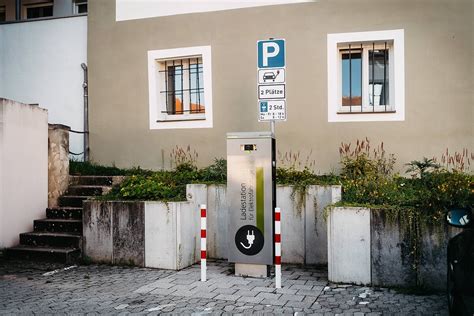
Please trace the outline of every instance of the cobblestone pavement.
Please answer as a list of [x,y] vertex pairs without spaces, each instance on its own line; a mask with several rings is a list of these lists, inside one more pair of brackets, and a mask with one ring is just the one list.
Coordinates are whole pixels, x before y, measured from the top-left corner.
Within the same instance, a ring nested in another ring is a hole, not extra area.
[[81,314],[85,313],[116,314],[138,313],[143,314],[191,314],[195,315],[210,314],[247,314],[252,313],[338,315],[447,315],[446,302],[444,295],[417,296],[398,293],[394,290],[328,283],[325,269],[283,266],[283,289],[276,290],[272,279],[262,279],[235,277],[229,264],[223,261],[208,262],[208,282],[199,282],[200,272],[198,264],[178,272],[164,270],[102,265],[88,265],[70,266],[8,261],[0,259],[0,314]]

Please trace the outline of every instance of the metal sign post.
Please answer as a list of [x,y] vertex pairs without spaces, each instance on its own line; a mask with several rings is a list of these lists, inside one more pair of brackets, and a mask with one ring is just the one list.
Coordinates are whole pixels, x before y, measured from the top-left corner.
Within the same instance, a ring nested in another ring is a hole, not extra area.
[[[275,121],[287,121],[286,100],[286,64],[285,39],[271,39],[257,42],[257,60],[258,94],[259,122],[270,121],[271,136],[275,137]],[[274,260],[275,266],[276,288],[281,288],[281,252],[280,217],[280,209],[276,207],[273,215],[275,222],[273,227],[275,232],[274,239],[274,250],[275,256]],[[273,196],[274,200],[273,204],[276,206],[276,186],[273,182]],[[274,156],[272,160],[274,171],[276,175],[276,157]],[[276,140],[274,142],[274,151],[276,151]]]

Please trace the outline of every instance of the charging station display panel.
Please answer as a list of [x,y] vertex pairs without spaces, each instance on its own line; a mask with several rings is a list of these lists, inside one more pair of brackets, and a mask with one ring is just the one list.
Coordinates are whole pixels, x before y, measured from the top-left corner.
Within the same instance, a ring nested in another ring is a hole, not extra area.
[[227,143],[227,194],[229,201],[229,229],[228,233],[229,253],[229,261],[239,263],[265,264],[269,265],[273,264],[273,222],[274,194],[274,181],[275,171],[273,167],[274,156],[274,139],[271,133],[263,132],[259,133],[234,133],[228,134]]

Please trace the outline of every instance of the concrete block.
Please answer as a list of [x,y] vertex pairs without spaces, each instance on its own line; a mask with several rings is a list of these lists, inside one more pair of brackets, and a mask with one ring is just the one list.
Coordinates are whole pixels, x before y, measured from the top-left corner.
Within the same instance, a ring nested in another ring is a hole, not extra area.
[[225,185],[209,185],[207,190],[208,224],[207,234],[208,256],[211,258],[222,259],[228,256],[227,252],[228,248],[227,244],[228,240],[228,215],[229,211],[226,197],[227,191]]
[[200,214],[198,206],[194,203],[186,202],[145,202],[145,266],[157,268],[178,270],[190,266],[199,260],[199,253],[196,247],[200,229]]
[[370,247],[371,243],[370,239],[371,235],[370,230],[370,210],[366,208],[347,207],[347,208],[340,207],[332,210],[329,215],[328,220],[328,279],[332,282],[363,284],[370,284],[371,280],[371,258]]
[[142,202],[113,202],[114,206],[112,215],[113,253],[113,264],[131,264],[137,266],[145,266],[145,217],[144,210],[146,205]]
[[305,195],[301,196],[292,186],[277,186],[277,207],[280,207],[281,211],[281,254],[283,263],[291,263],[304,264],[305,260]]
[[112,222],[113,202],[89,201],[85,201],[83,205],[83,256],[90,259],[95,262],[99,262],[112,263],[113,257],[113,245]]
[[449,226],[446,224],[439,227],[430,226],[420,228],[422,229],[423,237],[421,241],[421,246],[420,263],[418,269],[418,284],[431,289],[443,291],[446,290],[447,268],[447,246],[449,239],[461,232],[462,229]]
[[198,250],[196,246],[199,242],[199,247],[200,245],[200,210],[192,204],[187,202],[175,202],[173,203],[168,203],[175,208],[177,222],[176,223],[176,234],[177,238],[176,243],[177,258],[176,269],[182,269],[192,265],[200,260],[200,248]]
[[176,212],[171,203],[155,202],[146,202],[145,213],[145,266],[154,268],[173,269],[177,269],[177,259],[176,246],[177,242],[176,227]]
[[384,210],[371,210],[371,255],[372,259],[371,266],[371,277],[373,285],[382,286],[416,286],[416,274],[412,266],[414,262],[413,257],[408,255],[410,251],[410,245],[407,236],[407,231],[399,224],[399,220],[394,223],[390,223]]
[[[208,198],[207,194],[208,190],[208,185],[200,184],[188,184],[186,187],[187,197],[187,201],[191,204],[190,206],[192,210],[197,210],[199,218],[198,219],[198,229],[200,229],[200,215],[198,211],[201,204],[208,204]],[[200,260],[200,248],[201,250],[200,238],[196,238],[195,243],[195,248],[194,252],[196,261]],[[209,210],[208,212],[207,217],[209,217]],[[209,246],[209,239],[208,244]]]
[[340,200],[341,186],[309,186],[307,191],[305,205],[305,264],[327,264],[327,224],[324,218],[324,210],[327,205],[338,202]]

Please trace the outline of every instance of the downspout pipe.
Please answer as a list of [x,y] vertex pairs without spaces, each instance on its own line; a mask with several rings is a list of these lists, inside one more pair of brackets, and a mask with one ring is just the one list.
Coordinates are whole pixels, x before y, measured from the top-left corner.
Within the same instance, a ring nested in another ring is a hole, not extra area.
[[83,89],[84,115],[84,129],[83,127],[84,135],[83,151],[84,157],[84,161],[89,161],[90,157],[89,156],[89,132],[88,109],[88,68],[86,64],[82,62],[81,66],[83,70],[84,75],[83,86],[82,84]]
[[16,0],[16,15],[15,19],[18,21],[21,20],[21,0]]

